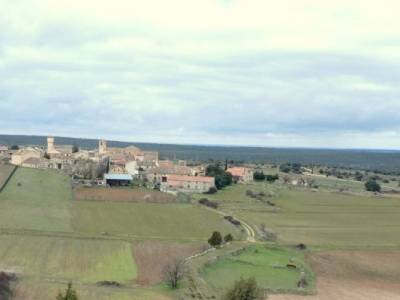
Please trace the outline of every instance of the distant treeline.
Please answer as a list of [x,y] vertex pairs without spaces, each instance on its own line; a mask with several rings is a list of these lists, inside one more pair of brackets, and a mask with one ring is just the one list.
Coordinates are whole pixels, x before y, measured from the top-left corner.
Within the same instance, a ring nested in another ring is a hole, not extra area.
[[[113,147],[125,147],[134,145],[144,150],[151,150],[158,151],[162,159],[181,159],[195,161],[223,161],[227,160],[239,163],[263,163],[278,164],[286,162],[297,163],[304,165],[321,165],[335,167],[371,170],[377,170],[385,172],[395,173],[400,172],[400,151],[368,150],[339,150],[317,149],[279,148],[247,147],[221,146],[206,146],[184,145],[141,143],[136,143],[113,141],[108,141],[108,146]],[[0,144],[15,145],[46,145],[46,136],[0,135]],[[98,147],[98,140],[92,139],[69,138],[63,137],[55,137],[56,144],[65,144],[76,145],[84,149],[92,149]]]

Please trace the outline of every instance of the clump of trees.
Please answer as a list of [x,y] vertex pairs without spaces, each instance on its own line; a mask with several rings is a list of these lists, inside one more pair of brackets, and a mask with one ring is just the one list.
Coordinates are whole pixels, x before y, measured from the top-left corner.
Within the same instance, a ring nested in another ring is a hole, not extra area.
[[72,283],[70,282],[64,294],[60,292],[57,297],[56,300],[78,300],[77,292],[72,288]]
[[186,273],[185,262],[182,258],[177,258],[165,266],[164,271],[163,269],[163,274],[165,282],[169,287],[173,289],[177,289],[179,286],[179,284],[184,277]]
[[227,243],[231,242],[235,239],[234,238],[232,234],[228,234],[223,237],[222,236],[220,232],[216,231],[215,231],[209,239],[208,242],[210,246],[215,247],[220,247],[224,242]]
[[302,174],[302,165],[298,163],[282,163],[279,168],[281,172],[285,173],[289,173]]
[[254,180],[257,181],[265,181],[265,180],[271,183],[274,182],[279,179],[279,175],[278,174],[272,175],[266,174],[265,175],[263,171],[255,171],[253,177]]
[[258,286],[256,281],[254,277],[247,279],[242,278],[234,283],[233,287],[229,289],[223,298],[225,300],[259,300],[267,298],[265,294]]
[[215,163],[217,164],[212,164],[207,166],[206,171],[206,176],[216,177],[215,178],[215,184],[217,189],[221,189],[232,184],[233,180],[232,175],[222,168],[219,163]]
[[253,175],[253,179],[256,181],[264,181],[266,179],[266,175],[262,172],[264,171],[255,171]]
[[365,187],[367,191],[375,192],[379,192],[381,191],[381,187],[377,181],[373,179],[368,180],[365,184]]
[[91,160],[87,160],[81,159],[76,161],[75,165],[73,167],[73,173],[77,178],[86,179],[95,179],[102,178],[105,172],[106,174],[108,166],[108,161],[104,160],[98,163]]

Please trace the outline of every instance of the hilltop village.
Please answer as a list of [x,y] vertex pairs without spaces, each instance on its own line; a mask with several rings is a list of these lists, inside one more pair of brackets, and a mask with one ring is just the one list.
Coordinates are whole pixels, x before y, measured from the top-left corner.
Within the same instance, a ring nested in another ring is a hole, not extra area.
[[[15,146],[10,148],[4,145],[0,145],[0,159],[13,165],[29,168],[42,169],[57,169],[71,176],[74,183],[89,186],[99,185],[108,187],[121,186],[129,186],[135,183],[154,189],[169,193],[186,192],[205,193],[216,190],[215,176],[206,176],[206,165],[202,164],[188,166],[187,162],[183,160],[159,160],[159,153],[155,151],[144,151],[134,146],[124,148],[108,147],[106,140],[99,140],[98,149],[85,150],[73,145],[57,145],[53,137],[47,137],[47,147],[31,146]],[[252,168],[240,166],[231,166],[225,165],[225,171],[231,175],[233,182],[248,183],[253,181],[253,172]]]

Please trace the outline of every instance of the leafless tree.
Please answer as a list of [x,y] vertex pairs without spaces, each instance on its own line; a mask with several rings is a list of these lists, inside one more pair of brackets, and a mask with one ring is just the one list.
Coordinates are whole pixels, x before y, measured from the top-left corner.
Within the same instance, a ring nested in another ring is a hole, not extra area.
[[291,178],[290,177],[286,175],[286,176],[283,177],[283,180],[284,184],[288,184],[290,182]]
[[167,284],[173,289],[177,289],[180,281],[184,278],[186,272],[185,267],[185,261],[181,258],[177,258],[174,260],[166,265],[163,271],[164,279]]

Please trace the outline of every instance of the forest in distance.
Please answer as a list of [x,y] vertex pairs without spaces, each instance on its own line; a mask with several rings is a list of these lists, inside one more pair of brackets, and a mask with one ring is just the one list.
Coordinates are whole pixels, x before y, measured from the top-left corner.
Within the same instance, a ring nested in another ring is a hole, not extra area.
[[[134,145],[144,150],[151,150],[158,151],[161,159],[178,159],[192,161],[217,161],[232,160],[236,162],[251,163],[263,163],[278,164],[286,162],[297,163],[304,165],[322,165],[332,167],[350,168],[384,172],[396,172],[400,167],[400,151],[391,150],[335,149],[287,148],[252,147],[238,146],[223,146],[189,145],[166,144],[116,141],[108,141],[109,147],[125,147]],[[46,136],[4,135],[0,135],[0,144],[10,145],[46,145]],[[98,147],[98,139],[88,139],[64,137],[55,137],[56,144],[66,144],[75,145],[85,149],[93,149]]]

